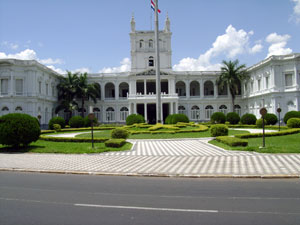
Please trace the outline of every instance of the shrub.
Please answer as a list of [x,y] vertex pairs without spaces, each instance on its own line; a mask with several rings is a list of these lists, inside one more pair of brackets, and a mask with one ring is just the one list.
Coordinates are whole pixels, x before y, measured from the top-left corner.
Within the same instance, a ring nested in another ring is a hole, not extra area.
[[231,124],[238,124],[240,120],[240,116],[235,112],[231,112],[227,113],[226,117],[226,121],[227,121]]
[[[263,119],[261,118],[257,120],[256,121],[256,125],[258,128],[262,128]],[[265,126],[267,122],[264,118],[264,124]]]
[[276,115],[271,113],[267,113],[264,117],[265,121],[266,119],[266,124],[269,125],[275,125],[278,121],[278,119]]
[[84,127],[84,119],[80,116],[74,116],[69,120],[69,124],[71,128],[79,128]]
[[126,143],[126,140],[124,139],[112,139],[105,141],[105,146],[108,147],[112,147],[116,148],[121,147]]
[[111,137],[115,139],[125,139],[129,136],[129,132],[126,129],[122,128],[117,128],[113,130],[112,129]]
[[[273,132],[271,132],[265,133],[265,137],[280,136],[288,135],[293,134],[300,133],[300,129],[296,128],[292,128],[294,129],[283,130],[285,131]],[[247,134],[236,134],[235,137],[240,138],[253,138],[262,137],[263,135],[263,133],[251,133]]]
[[144,117],[142,115],[138,114],[133,114],[129,115],[126,119],[126,125],[130,125],[138,123],[144,123],[145,121]]
[[291,118],[300,118],[300,112],[296,111],[289,111],[291,112],[287,112],[284,117],[284,123],[287,124],[287,121]]
[[149,131],[155,131],[163,128],[164,126],[162,124],[158,123],[157,124],[148,128]]
[[246,124],[251,125],[251,124],[255,125],[256,124],[256,120],[257,120],[255,115],[251,114],[244,114],[241,118],[241,122],[242,124]]
[[[91,119],[90,121],[87,115],[85,118],[84,116],[84,127],[91,127]],[[95,117],[93,121],[93,125],[96,126],[97,126],[98,122],[97,118]]]
[[50,120],[48,124],[50,130],[53,130],[53,125],[56,124],[58,124],[62,127],[60,128],[64,128],[65,126],[65,120],[61,117],[57,116],[59,117],[54,117],[51,119]]
[[61,126],[59,124],[55,124],[54,123],[53,128],[55,131],[56,132],[62,131],[61,130]]
[[179,122],[189,123],[189,121],[188,117],[184,114],[173,114],[171,118],[171,123],[169,124],[177,124]]
[[39,137],[41,132],[39,124],[35,118],[29,115],[25,114],[15,113],[11,113],[0,117],[0,144],[16,147],[22,146],[26,146],[33,142],[37,141]]
[[217,124],[219,125],[212,125],[210,129],[211,135],[212,137],[223,136],[227,136],[228,134],[228,128],[227,126],[222,124]]
[[290,118],[287,122],[287,126],[290,128],[300,128],[300,118]]
[[172,120],[172,115],[170,114],[166,117],[165,122],[165,124],[171,124]]
[[211,122],[214,123],[220,123],[224,124],[226,120],[226,117],[224,113],[220,112],[216,112],[212,114],[211,118]]
[[[54,137],[45,135],[41,135],[40,138],[40,140],[55,142],[87,142],[92,142],[92,138],[80,138],[64,137]],[[108,138],[95,138],[93,139],[95,143],[102,143],[108,140]]]
[[220,137],[216,137],[216,140],[220,142],[233,147],[234,146],[247,146],[248,144],[248,140],[244,140],[234,137],[222,136],[218,136]]

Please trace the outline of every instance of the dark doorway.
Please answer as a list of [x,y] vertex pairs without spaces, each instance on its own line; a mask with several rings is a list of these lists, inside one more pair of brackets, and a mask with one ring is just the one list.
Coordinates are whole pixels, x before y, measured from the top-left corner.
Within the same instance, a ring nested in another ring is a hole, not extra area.
[[163,103],[163,108],[162,106],[163,110],[163,120],[165,124],[165,120],[166,118],[169,114],[169,103]]
[[144,110],[144,104],[137,104],[137,114],[139,114],[145,117]]
[[148,104],[147,107],[147,113],[148,123],[151,124],[155,124],[156,122],[156,104]]
[[161,81],[161,91],[163,94],[163,92],[167,94],[168,94],[168,81]]
[[148,81],[146,82],[147,88],[146,87],[147,91],[147,94],[152,93],[156,94],[156,85],[155,81]]

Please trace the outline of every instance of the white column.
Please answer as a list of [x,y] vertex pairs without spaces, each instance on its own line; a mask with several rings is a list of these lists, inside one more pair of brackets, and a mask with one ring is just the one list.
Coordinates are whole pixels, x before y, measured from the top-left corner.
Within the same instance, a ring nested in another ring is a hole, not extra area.
[[147,104],[145,101],[144,106],[144,110],[145,120],[147,123],[148,118],[147,117]]
[[174,105],[173,107],[174,103],[172,102],[168,103],[170,104],[170,114],[173,114],[173,109]]
[[176,102],[175,105],[175,113],[178,114],[178,102]]
[[102,122],[103,124],[106,120],[105,115],[106,117],[106,113],[105,108],[104,106],[101,106],[102,118]]
[[218,88],[216,84],[216,81],[214,81],[214,98],[217,98],[218,96]]
[[104,100],[105,100],[105,84],[101,85],[100,83],[101,87],[101,99]]
[[204,86],[202,78],[199,82],[200,84],[200,97],[201,99],[204,98]]
[[190,82],[189,81],[185,81],[186,89],[186,96],[188,100],[190,97]]
[[118,100],[119,98],[119,82],[114,82],[115,88],[115,99]]
[[145,79],[144,79],[144,95],[148,94],[147,93],[147,84],[146,86],[147,82],[146,84],[147,80]]
[[14,77],[11,72],[11,87],[10,94],[13,95],[14,93],[13,82],[14,84],[13,80],[14,82]]
[[295,79],[296,87],[299,87],[300,86],[299,79],[299,74],[297,72],[297,68],[296,61],[294,67]]
[[136,110],[137,105],[138,104],[134,103],[134,107],[133,112],[135,115],[137,112],[137,108]]

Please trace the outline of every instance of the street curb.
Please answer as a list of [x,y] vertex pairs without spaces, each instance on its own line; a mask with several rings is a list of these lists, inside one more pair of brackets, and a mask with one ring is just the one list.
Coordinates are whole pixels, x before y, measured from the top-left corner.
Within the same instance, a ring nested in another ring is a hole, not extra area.
[[40,170],[28,169],[6,168],[0,168],[0,172],[29,172],[38,173],[61,174],[65,174],[84,175],[88,175],[111,176],[120,176],[143,177],[151,177],[174,178],[237,178],[258,179],[256,178],[263,179],[291,179],[300,178],[300,174],[293,174],[287,175],[283,174],[271,175],[239,175],[217,174],[213,174],[215,175],[209,174],[194,175],[182,174],[153,174],[131,173],[115,173],[99,172],[77,171],[73,171],[51,170]]

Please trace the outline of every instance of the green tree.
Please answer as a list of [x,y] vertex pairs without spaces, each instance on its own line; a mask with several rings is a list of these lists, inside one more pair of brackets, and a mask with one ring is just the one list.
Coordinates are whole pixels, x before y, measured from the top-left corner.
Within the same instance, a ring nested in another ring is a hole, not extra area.
[[81,114],[83,118],[84,116],[84,107],[85,101],[90,99],[93,100],[94,103],[97,103],[97,98],[101,97],[100,96],[100,87],[98,83],[94,83],[90,84],[87,83],[87,73],[84,73],[79,75],[77,82],[75,96],[77,99],[81,99]]
[[78,81],[79,80],[78,75],[77,73],[72,74],[74,73],[68,71],[66,77],[61,77],[58,86],[57,84],[58,96],[58,105],[55,110],[55,114],[62,110],[68,111],[69,113],[69,118],[73,117],[72,116],[72,111],[77,109],[78,108],[78,104],[75,100],[76,93]]
[[232,61],[231,60],[227,61],[224,60],[222,61],[223,65],[221,68],[221,73],[216,82],[219,88],[223,88],[227,86],[228,85],[230,91],[232,103],[232,108],[234,112],[235,101],[236,95],[240,94],[241,90],[241,82],[247,79],[248,79],[249,75],[247,73],[245,64],[239,65],[239,61],[238,60]]

